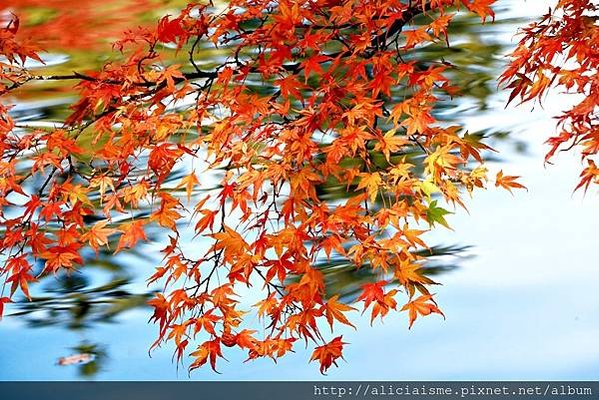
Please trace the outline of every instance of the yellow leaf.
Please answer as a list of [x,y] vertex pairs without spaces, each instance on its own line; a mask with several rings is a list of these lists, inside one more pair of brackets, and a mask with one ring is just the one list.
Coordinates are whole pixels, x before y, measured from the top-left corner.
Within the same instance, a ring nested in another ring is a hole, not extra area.
[[195,173],[194,169],[190,174],[182,178],[180,182],[177,186],[176,188],[180,188],[184,187],[186,191],[187,197],[188,202],[190,202],[194,187],[197,185],[199,185],[199,181]]
[[379,188],[382,183],[381,175],[377,172],[372,173],[364,173],[360,174],[361,178],[356,190],[366,189],[370,200],[373,204],[376,199]]

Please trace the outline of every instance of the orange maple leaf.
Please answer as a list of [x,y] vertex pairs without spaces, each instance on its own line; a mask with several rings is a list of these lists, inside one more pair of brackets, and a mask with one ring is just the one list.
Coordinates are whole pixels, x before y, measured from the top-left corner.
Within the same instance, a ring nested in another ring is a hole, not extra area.
[[327,370],[333,365],[338,366],[336,360],[342,358],[343,345],[348,344],[342,341],[342,336],[338,336],[328,343],[324,345],[316,347],[311,357],[310,361],[318,360],[320,363],[320,372],[324,375]]
[[215,338],[217,339],[210,340],[203,343],[197,348],[197,350],[190,354],[195,359],[189,367],[189,371],[199,368],[205,364],[209,361],[211,366],[212,370],[218,373],[216,369],[216,362],[218,357],[224,358],[220,346],[221,342],[219,338]]
[[192,194],[195,186],[199,184],[199,181],[195,172],[195,170],[192,170],[192,172],[181,179],[180,183],[175,187],[178,188],[185,188],[188,202],[192,201],[191,200]]
[[135,246],[139,240],[147,240],[143,227],[145,222],[142,220],[138,220],[130,223],[123,229],[123,233],[119,240],[115,254],[119,252],[122,248],[131,248]]
[[90,246],[98,255],[99,247],[104,245],[108,245],[108,237],[113,234],[121,231],[110,228],[105,228],[109,221],[105,220],[96,223],[85,233],[81,236],[80,241],[87,241]]
[[501,170],[496,174],[495,185],[497,187],[501,187],[507,190],[513,195],[512,188],[519,189],[523,189],[528,190],[525,186],[515,181],[521,177],[517,176],[511,176],[503,175],[503,171]]
[[445,318],[445,316],[439,308],[433,298],[433,295],[423,295],[413,300],[408,302],[402,307],[401,311],[409,311],[409,326],[410,330],[418,315],[426,316],[432,313],[437,313],[441,315]]
[[356,329],[356,328],[347,318],[344,314],[344,312],[353,311],[357,310],[355,308],[347,305],[338,301],[340,295],[333,295],[327,302],[323,307],[324,312],[332,332],[333,330],[333,324],[334,320],[336,320],[343,324],[348,325]]

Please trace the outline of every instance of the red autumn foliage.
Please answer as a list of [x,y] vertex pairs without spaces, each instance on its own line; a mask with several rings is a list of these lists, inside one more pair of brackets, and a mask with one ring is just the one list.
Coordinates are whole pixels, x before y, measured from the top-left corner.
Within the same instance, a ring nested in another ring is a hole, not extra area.
[[[403,56],[433,42],[445,43],[455,12],[474,12],[485,22],[494,19],[493,0],[429,0],[421,1],[233,0],[221,11],[209,4],[190,4],[177,15],[163,17],[155,27],[128,31],[113,45],[121,60],[107,63],[99,71],[61,76],[37,76],[23,65],[28,58],[40,61],[38,44],[22,39],[16,16],[0,30],[0,91],[5,94],[33,81],[73,80],[80,95],[60,129],[19,128],[6,105],[0,105],[0,225],[4,231],[0,251],[8,260],[0,269],[0,275],[10,287],[10,296],[0,298],[0,311],[20,291],[29,297],[28,285],[44,276],[80,268],[85,247],[97,252],[118,236],[117,252],[146,242],[151,225],[170,232],[169,243],[162,251],[165,259],[148,281],[163,283],[163,290],[148,303],[155,309],[151,319],[159,325],[155,347],[169,340],[175,344],[177,361],[191,355],[191,370],[209,363],[213,370],[231,347],[246,351],[249,359],[283,357],[299,340],[314,347],[311,360],[317,360],[323,373],[342,357],[344,343],[340,335],[328,341],[322,327],[352,324],[349,314],[357,310],[329,292],[318,261],[338,256],[358,269],[368,268],[386,277],[365,285],[357,298],[373,322],[395,310],[407,312],[410,328],[418,316],[442,314],[428,288],[436,283],[423,274],[421,250],[428,248],[423,236],[437,224],[448,226],[441,203],[463,206],[462,195],[485,186],[488,177],[480,151],[490,149],[455,126],[447,126],[435,120],[432,109],[457,93],[449,78],[452,66],[442,60],[426,64]],[[595,153],[596,105],[596,52],[597,27],[577,5],[593,10],[590,1],[560,1],[566,23],[554,25],[552,15],[530,28],[503,78],[523,101],[541,96],[554,81],[585,94],[586,99],[562,118],[565,133],[551,143],[579,142],[585,146],[584,157]],[[201,173],[194,170],[173,186],[168,180],[177,166],[191,159],[202,159],[210,170],[221,171],[218,188],[207,188]],[[195,234],[211,244],[199,255],[180,236],[183,221],[195,226]],[[233,48],[225,58],[206,65],[195,59],[200,46]],[[550,54],[558,52],[557,39],[562,52],[579,64],[570,71],[553,66]],[[524,188],[515,178],[498,173],[495,184],[506,189]],[[344,197],[331,202],[321,190],[330,183],[344,189]],[[257,300],[249,307],[238,294],[241,288],[250,289]],[[169,46],[190,57],[186,65],[174,60]],[[250,330],[251,315],[265,322],[262,331]],[[582,185],[596,179],[596,167],[584,175]],[[38,29],[51,34],[59,22]],[[41,35],[31,26],[23,37]],[[31,164],[23,174],[22,162],[29,157]],[[150,215],[138,212],[150,203]],[[33,267],[41,259],[43,269]]]
[[599,27],[598,18],[599,6],[593,0],[560,0],[554,9],[550,9],[540,20],[523,29],[521,39],[517,47],[511,55],[511,63],[500,79],[511,91],[510,100],[519,99],[523,102],[540,101],[553,86],[564,90],[576,99],[576,104],[558,116],[559,133],[547,141],[550,147],[545,159],[548,163],[559,150],[566,151],[576,147],[580,149],[582,159],[588,161],[588,167],[582,171],[578,189],[584,186],[585,192],[591,182],[599,183],[599,173],[593,159],[599,151]]

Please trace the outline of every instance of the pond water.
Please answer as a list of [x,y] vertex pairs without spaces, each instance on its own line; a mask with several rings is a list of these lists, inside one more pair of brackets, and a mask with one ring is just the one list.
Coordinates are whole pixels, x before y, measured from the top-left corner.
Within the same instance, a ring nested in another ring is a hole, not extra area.
[[[554,116],[570,99],[555,93],[546,100],[545,109],[505,107],[505,94],[496,93],[494,81],[516,28],[548,8],[543,1],[501,1],[496,24],[480,27],[466,24],[455,47],[471,50],[457,54],[463,64],[471,66],[470,73],[457,78],[465,80],[472,91],[455,107],[439,111],[439,116],[464,122],[470,131],[493,134],[492,143],[502,158],[488,161],[492,170],[504,169],[506,173],[521,175],[529,190],[511,194],[490,188],[467,202],[469,212],[456,209],[450,220],[453,231],[441,229],[429,234],[429,242],[439,244],[439,255],[432,258],[443,286],[436,287],[437,298],[447,317],[445,321],[435,316],[419,320],[412,330],[407,329],[406,315],[393,314],[371,327],[366,315],[358,322],[358,330],[340,329],[349,345],[343,361],[324,378],[315,364],[308,364],[309,350],[299,350],[275,363],[265,359],[244,364],[241,352],[219,365],[220,376],[206,369],[187,375],[186,369],[172,363],[172,348],[164,347],[147,355],[158,330],[148,322],[149,309],[143,306],[151,290],[143,281],[157,264],[160,235],[136,253],[90,260],[84,272],[67,280],[43,282],[34,292],[35,302],[12,305],[0,326],[0,380],[71,380],[76,379],[143,380],[200,379],[237,380],[384,379],[388,380],[509,379],[597,379],[599,375],[599,282],[599,267],[594,260],[599,219],[595,192],[573,194],[581,164],[574,154],[559,155],[556,166],[543,166],[544,139],[554,131]],[[72,97],[68,91],[52,87],[39,90],[34,87],[19,95],[15,115],[22,122],[51,123]],[[45,56],[49,62],[45,69],[53,71],[92,67],[104,59],[103,53],[86,53],[84,42],[56,48]],[[161,9],[140,7],[148,1],[122,1],[114,7],[138,3],[140,12],[127,15],[144,22],[177,7],[177,2],[166,3]],[[59,358],[79,353],[93,353],[91,361],[78,365],[60,366]],[[68,0],[43,1],[47,9],[64,7]],[[112,18],[111,29],[121,29],[121,19]],[[37,18],[51,18],[40,12],[29,12]],[[18,8],[18,2],[6,8]]]

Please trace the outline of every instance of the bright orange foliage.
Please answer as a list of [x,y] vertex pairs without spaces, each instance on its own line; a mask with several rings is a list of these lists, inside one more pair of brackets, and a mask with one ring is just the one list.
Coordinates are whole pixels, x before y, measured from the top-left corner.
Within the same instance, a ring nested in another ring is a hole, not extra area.
[[[436,103],[449,100],[456,92],[448,76],[453,66],[443,61],[425,64],[404,55],[432,42],[445,42],[454,12],[476,12],[483,21],[493,18],[492,0],[369,1],[303,0],[232,0],[223,11],[208,4],[190,4],[179,15],[162,17],[156,28],[129,31],[114,45],[122,60],[109,63],[98,71],[64,76],[36,76],[22,65],[26,58],[38,59],[38,47],[16,39],[20,21],[14,17],[0,32],[0,91],[9,92],[31,81],[75,80],[80,95],[64,125],[55,130],[16,126],[6,105],[0,105],[0,225],[4,231],[0,250],[9,260],[0,268],[0,274],[10,286],[10,298],[1,297],[2,306],[20,290],[28,297],[28,284],[42,276],[80,268],[82,249],[89,247],[96,251],[120,234],[115,253],[147,240],[146,229],[152,224],[170,232],[169,244],[162,250],[164,262],[148,280],[164,282],[164,290],[148,303],[155,308],[152,318],[160,326],[155,347],[168,340],[175,344],[177,360],[191,354],[190,370],[209,363],[213,370],[230,346],[246,351],[250,360],[260,357],[279,358],[291,350],[298,339],[314,347],[313,360],[318,360],[323,373],[341,357],[344,344],[340,336],[328,341],[322,327],[351,324],[349,314],[355,309],[328,292],[323,275],[316,264],[335,255],[356,266],[380,272],[381,279],[366,285],[357,298],[373,321],[393,310],[407,311],[410,327],[418,315],[442,314],[427,287],[436,283],[422,274],[420,250],[428,248],[422,236],[436,224],[448,226],[442,203],[463,205],[460,194],[484,187],[487,177],[480,152],[489,148],[455,126],[439,124],[431,113]],[[177,193],[167,180],[177,165],[195,157],[207,162],[210,170],[222,171],[217,189],[206,188],[201,171],[193,171],[176,184],[185,193]],[[180,236],[180,222],[192,220],[196,235],[211,243],[203,255],[191,255]],[[199,46],[227,46],[235,50],[209,67],[194,59]],[[169,45],[189,54],[189,65],[176,64],[164,56]],[[328,183],[345,189],[344,198],[330,201],[321,190]],[[245,306],[237,294],[242,287],[251,288],[258,301],[253,308]],[[499,175],[496,184],[508,189],[521,187],[512,176]],[[261,332],[247,328],[248,313],[266,321]],[[32,155],[28,173],[18,173],[25,155]],[[153,209],[148,217],[136,212],[149,202]],[[534,85],[526,93],[543,91]]]
[[559,0],[555,8],[550,10],[540,21],[532,24],[523,30],[523,37],[513,54],[511,63],[502,76],[502,82],[509,82],[507,88],[511,89],[510,101],[518,97],[522,102],[541,100],[551,87],[555,86],[572,94],[578,94],[577,103],[558,117],[559,134],[546,141],[551,147],[545,158],[548,163],[559,149],[563,151],[577,147],[581,148],[582,159],[588,161],[588,166],[581,174],[581,180],[576,189],[583,187],[587,189],[591,182],[599,183],[599,172],[592,158],[599,152],[599,28],[598,18],[599,6],[594,0]]

